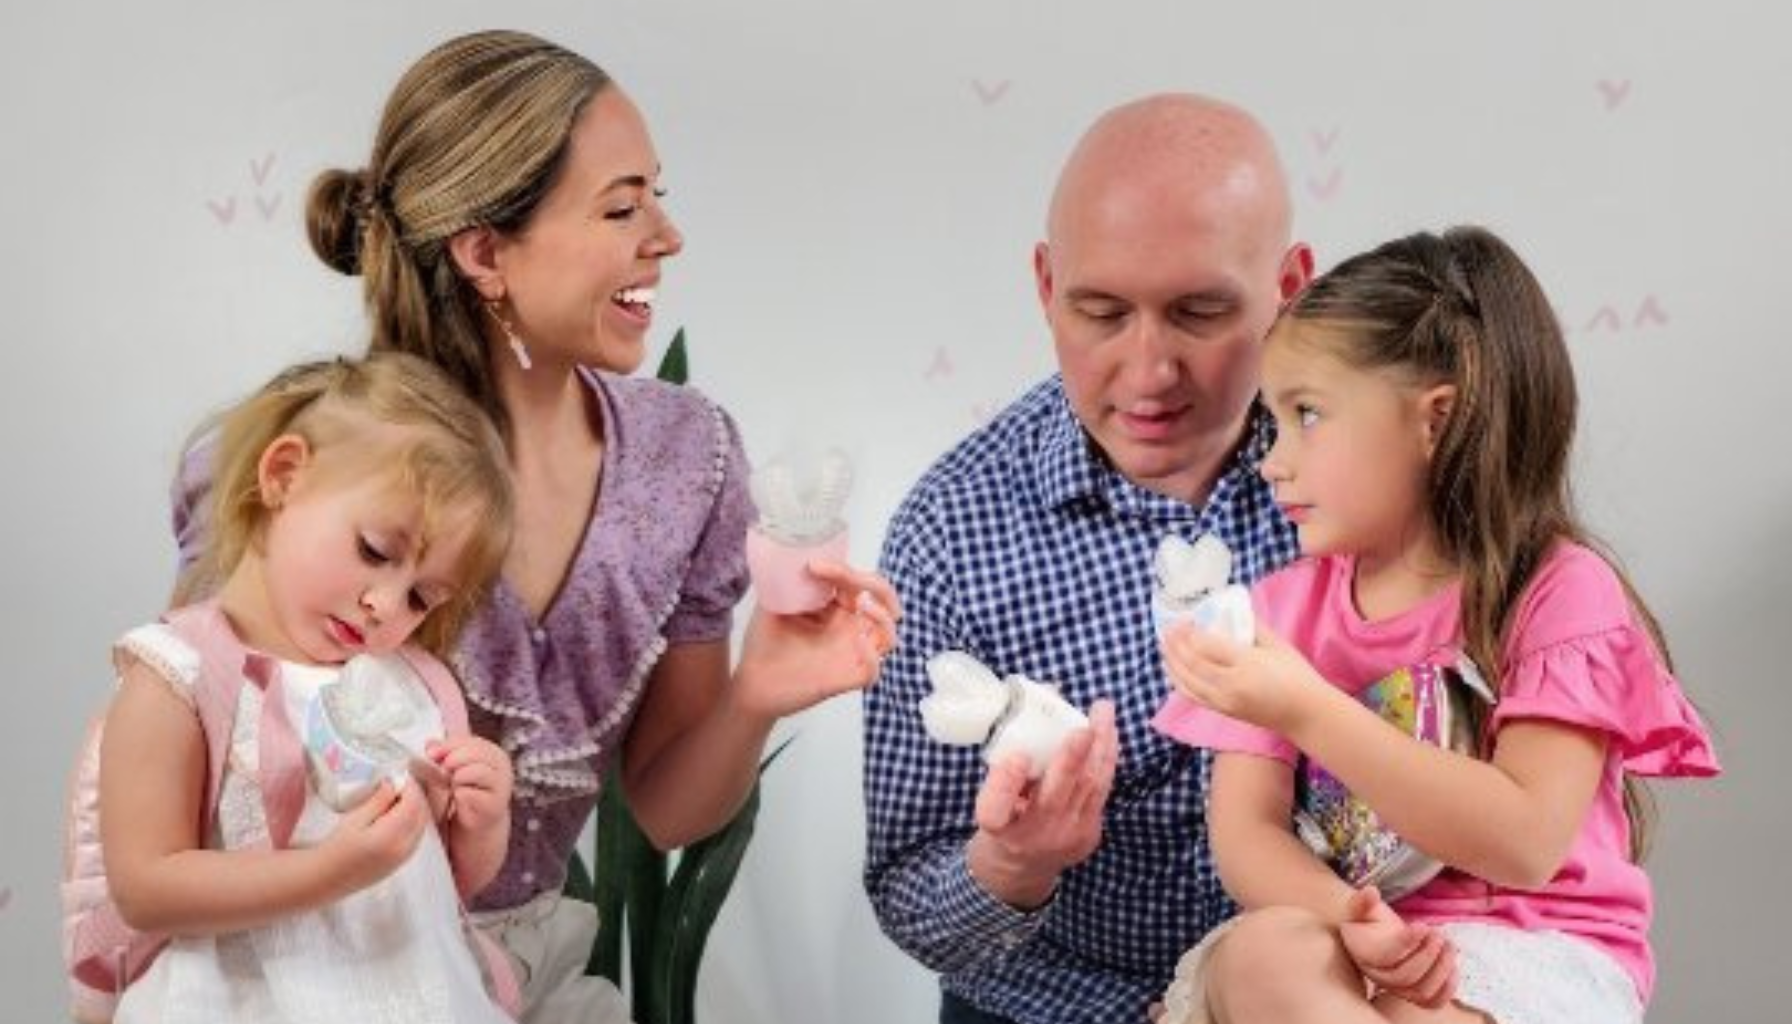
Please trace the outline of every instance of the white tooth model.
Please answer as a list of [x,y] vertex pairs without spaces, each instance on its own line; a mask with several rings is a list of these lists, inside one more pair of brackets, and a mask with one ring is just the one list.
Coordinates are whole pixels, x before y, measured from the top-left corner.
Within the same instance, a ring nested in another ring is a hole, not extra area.
[[1242,585],[1230,584],[1232,557],[1229,548],[1214,534],[1204,534],[1192,545],[1173,534],[1165,536],[1157,550],[1154,562],[1155,583],[1152,600],[1152,616],[1160,641],[1174,622],[1189,621],[1204,631],[1220,633],[1243,645],[1254,642],[1254,620],[1248,590]]
[[1060,745],[1073,731],[1087,726],[1087,716],[1064,700],[1055,687],[1017,674],[1001,679],[975,658],[961,651],[945,651],[929,659],[926,666],[933,692],[918,703],[926,733],[937,742],[958,746],[984,745],[984,760],[993,766],[1017,751],[1028,758],[1030,779],[1040,778]]
[[426,743],[441,736],[433,730],[428,696],[399,658],[362,655],[348,660],[338,678],[321,686],[306,710],[303,740],[311,778],[324,802],[344,813],[363,801],[383,779],[401,788],[413,774],[439,784],[447,781],[444,772],[426,755]]
[[848,530],[841,513],[852,484],[852,468],[845,454],[833,448],[823,456],[814,475],[803,480],[787,459],[777,458],[752,472],[749,487],[758,511],[758,522],[749,530],[746,552],[749,571],[761,606],[778,614],[798,614],[817,610],[833,599],[833,588],[812,576],[805,567],[813,558],[845,562],[848,554]]

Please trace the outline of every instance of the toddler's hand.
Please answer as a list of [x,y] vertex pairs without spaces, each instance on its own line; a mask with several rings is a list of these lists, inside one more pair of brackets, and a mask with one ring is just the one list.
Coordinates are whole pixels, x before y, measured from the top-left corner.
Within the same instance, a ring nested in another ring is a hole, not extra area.
[[443,818],[463,829],[475,832],[502,825],[507,826],[513,786],[513,773],[510,759],[497,745],[481,737],[468,735],[430,743],[425,751],[449,778],[449,797]]
[[409,783],[398,789],[389,782],[382,782],[365,800],[341,817],[336,827],[322,845],[336,866],[345,892],[358,891],[388,876],[410,857],[430,820],[428,804],[421,786]]
[[1376,988],[1422,1007],[1437,1009],[1453,998],[1456,984],[1455,949],[1441,933],[1426,925],[1407,923],[1381,899],[1376,887],[1368,886],[1354,891],[1346,910],[1347,918],[1340,928],[1340,940],[1360,971]]

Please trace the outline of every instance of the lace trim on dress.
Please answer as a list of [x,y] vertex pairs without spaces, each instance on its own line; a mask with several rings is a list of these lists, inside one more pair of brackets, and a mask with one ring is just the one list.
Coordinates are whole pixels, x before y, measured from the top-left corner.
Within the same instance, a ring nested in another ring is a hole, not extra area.
[[164,626],[157,624],[135,628],[114,644],[113,659],[121,677],[127,664],[133,661],[143,665],[160,678],[170,692],[190,707],[195,707],[194,688],[200,669],[199,655]]

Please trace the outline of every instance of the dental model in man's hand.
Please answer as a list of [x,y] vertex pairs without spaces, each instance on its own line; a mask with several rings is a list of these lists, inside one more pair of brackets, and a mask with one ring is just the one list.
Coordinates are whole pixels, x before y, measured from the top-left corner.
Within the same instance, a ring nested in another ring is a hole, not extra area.
[[945,651],[929,659],[926,668],[934,690],[918,703],[924,726],[931,739],[944,744],[964,746],[983,744],[984,761],[994,766],[1016,752],[1026,755],[1031,779],[1041,778],[1055,751],[1074,730],[1088,726],[1086,715],[1065,701],[1055,686],[1015,674],[1001,680],[977,659],[961,651]]
[[1157,550],[1154,562],[1155,583],[1152,600],[1152,616],[1160,641],[1172,623],[1188,620],[1204,631],[1218,632],[1241,644],[1252,644],[1255,634],[1254,619],[1248,590],[1243,585],[1229,584],[1232,558],[1229,548],[1214,534],[1204,534],[1192,545],[1174,534],[1165,536]]
[[758,521],[749,529],[746,550],[747,564],[760,606],[777,614],[799,614],[817,610],[833,599],[833,587],[818,580],[806,570],[811,559],[846,561],[848,553],[848,528],[841,515],[852,481],[852,469],[845,455],[836,449],[827,451],[813,474],[800,474],[787,458],[774,459],[752,472],[748,485],[758,510]]

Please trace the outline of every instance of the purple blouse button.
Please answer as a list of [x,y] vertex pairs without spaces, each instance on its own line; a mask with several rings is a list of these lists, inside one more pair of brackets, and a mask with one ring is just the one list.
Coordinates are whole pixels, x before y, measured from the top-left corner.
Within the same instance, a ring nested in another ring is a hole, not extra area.
[[538,832],[541,827],[540,819],[531,817],[526,823],[526,828],[528,832],[533,833]]

